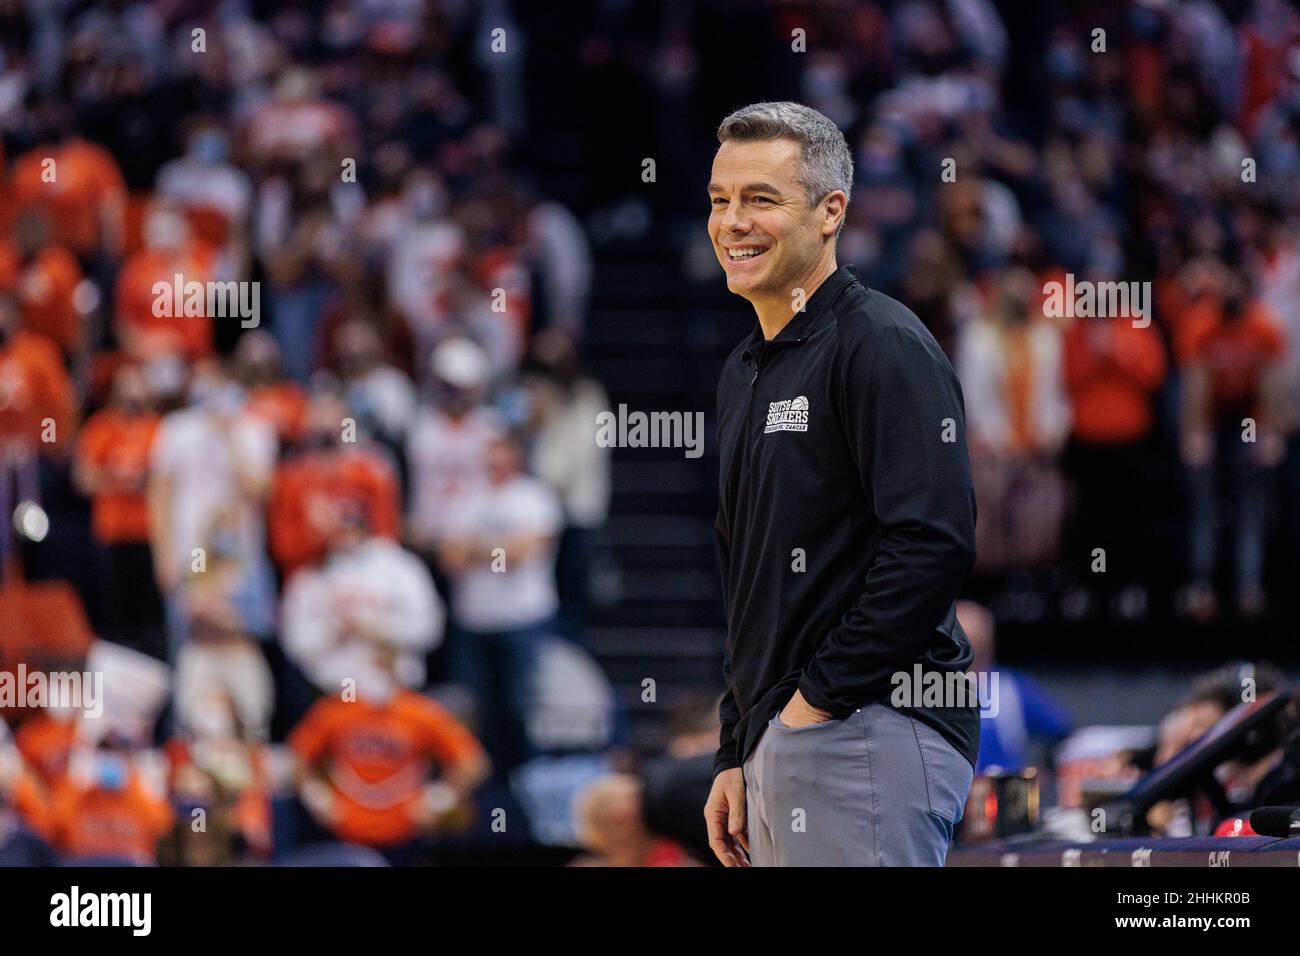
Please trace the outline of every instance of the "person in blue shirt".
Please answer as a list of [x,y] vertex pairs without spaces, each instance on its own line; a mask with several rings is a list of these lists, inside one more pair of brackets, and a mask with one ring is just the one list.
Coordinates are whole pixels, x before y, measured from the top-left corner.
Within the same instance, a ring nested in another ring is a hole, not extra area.
[[957,602],[957,616],[973,647],[975,657],[970,671],[977,676],[981,698],[980,740],[976,772],[983,773],[994,767],[1015,772],[1033,764],[1035,743],[1049,748],[1068,736],[1072,729],[1072,721],[1068,713],[1038,684],[1026,675],[996,663],[995,621],[990,611],[978,603],[964,600]]

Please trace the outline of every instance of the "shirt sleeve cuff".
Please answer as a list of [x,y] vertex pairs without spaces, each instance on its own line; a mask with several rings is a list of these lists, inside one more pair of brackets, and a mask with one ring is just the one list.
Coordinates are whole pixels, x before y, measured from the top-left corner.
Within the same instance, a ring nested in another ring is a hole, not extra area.
[[806,670],[800,677],[798,689],[805,701],[810,705],[835,715],[835,708],[827,695],[813,683]]

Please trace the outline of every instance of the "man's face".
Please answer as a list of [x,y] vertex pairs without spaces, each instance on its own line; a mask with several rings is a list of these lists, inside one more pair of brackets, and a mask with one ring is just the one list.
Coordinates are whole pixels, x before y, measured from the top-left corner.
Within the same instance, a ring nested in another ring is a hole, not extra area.
[[792,139],[723,142],[715,156],[708,192],[711,205],[709,232],[716,254],[726,273],[729,291],[749,299],[773,296],[788,297],[814,270],[825,248],[825,239],[834,235],[836,223],[827,216],[827,200],[810,207],[806,191],[798,178],[802,147]]

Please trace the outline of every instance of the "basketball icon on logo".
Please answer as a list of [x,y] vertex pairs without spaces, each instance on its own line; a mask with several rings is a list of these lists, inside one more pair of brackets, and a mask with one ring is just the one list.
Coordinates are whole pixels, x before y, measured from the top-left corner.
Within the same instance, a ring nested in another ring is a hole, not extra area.
[[807,411],[809,407],[808,399],[804,396],[798,396],[792,400],[790,407],[791,411]]

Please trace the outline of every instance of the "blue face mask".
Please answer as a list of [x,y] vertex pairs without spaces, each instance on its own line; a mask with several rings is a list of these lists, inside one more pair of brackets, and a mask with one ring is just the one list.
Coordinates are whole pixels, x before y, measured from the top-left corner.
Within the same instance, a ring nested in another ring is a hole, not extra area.
[[127,771],[126,762],[122,757],[109,753],[98,753],[95,759],[95,775],[98,786],[103,789],[113,791],[119,791],[125,786]]
[[221,164],[226,160],[228,153],[228,145],[225,137],[221,133],[209,131],[197,135],[194,140],[192,146],[193,155],[203,163],[212,165]]

